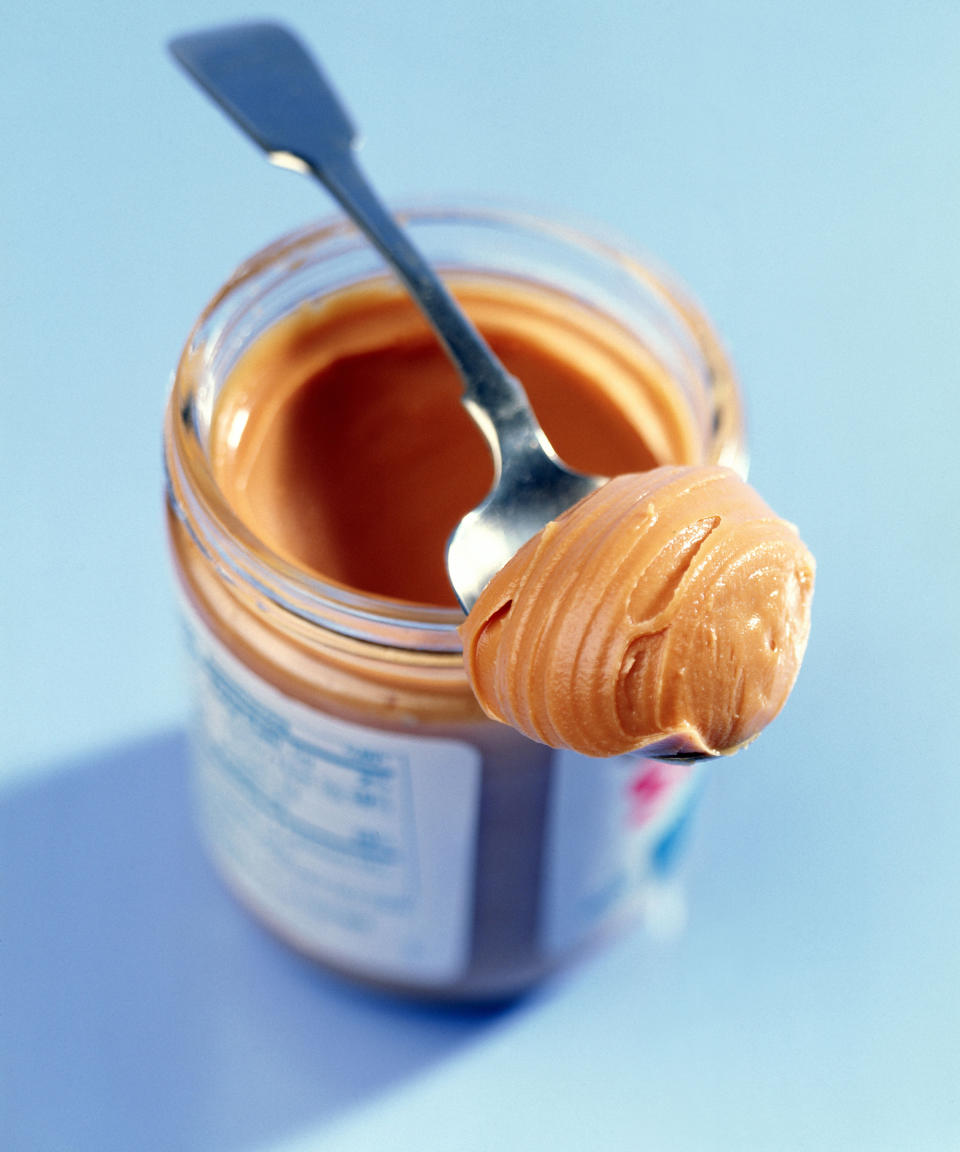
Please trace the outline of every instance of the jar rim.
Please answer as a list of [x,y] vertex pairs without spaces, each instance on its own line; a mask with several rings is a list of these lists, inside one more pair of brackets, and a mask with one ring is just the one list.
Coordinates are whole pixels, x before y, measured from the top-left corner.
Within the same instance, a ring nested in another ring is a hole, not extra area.
[[[252,307],[291,275],[336,254],[370,250],[370,244],[349,219],[338,213],[293,229],[268,243],[241,262],[201,312],[185,344],[173,377],[164,460],[170,502],[199,548],[229,579],[250,589],[261,609],[278,608],[309,627],[318,625],[354,639],[411,650],[460,653],[458,628],[465,616],[461,608],[426,604],[366,592],[307,572],[270,549],[233,510],[215,480],[197,425],[197,394],[204,386],[197,376],[206,370],[233,312]],[[742,412],[738,389],[725,353],[708,320],[681,284],[652,260],[631,251],[623,240],[525,208],[479,202],[446,206],[433,203],[400,205],[394,208],[399,219],[410,229],[457,225],[539,236],[572,253],[578,252],[626,275],[684,325],[702,357],[709,388],[715,393],[714,414],[726,407],[733,434],[725,462],[746,472]]]

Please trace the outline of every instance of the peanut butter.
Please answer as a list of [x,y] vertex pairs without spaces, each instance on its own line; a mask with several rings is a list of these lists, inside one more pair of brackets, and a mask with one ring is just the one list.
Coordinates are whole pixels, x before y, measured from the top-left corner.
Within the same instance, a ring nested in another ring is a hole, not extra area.
[[795,681],[807,641],[815,563],[792,526],[776,517],[753,489],[726,467],[661,467],[615,479],[580,502],[524,546],[484,590],[462,629],[466,668],[475,693],[487,714],[546,744],[602,758],[643,748],[652,753],[712,754],[732,752],[753,739],[781,709]]
[[[456,605],[444,565],[445,542],[461,517],[483,499],[493,480],[487,444],[461,404],[462,384],[434,336],[404,292],[386,282],[344,291],[317,306],[305,306],[260,336],[237,363],[218,403],[210,442],[215,478],[237,515],[280,556],[319,576],[362,591],[423,604]],[[516,282],[454,281],[455,292],[504,363],[523,383],[549,439],[571,467],[603,475],[644,470],[663,462],[693,460],[698,452],[691,416],[667,376],[640,343],[606,318],[559,293]]]

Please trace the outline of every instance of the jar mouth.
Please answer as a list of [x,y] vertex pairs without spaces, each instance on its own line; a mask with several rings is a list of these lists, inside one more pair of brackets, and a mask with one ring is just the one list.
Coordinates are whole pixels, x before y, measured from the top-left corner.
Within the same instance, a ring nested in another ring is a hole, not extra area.
[[[294,307],[351,286],[393,275],[360,231],[340,214],[289,232],[242,262],[197,319],[175,371],[169,411],[165,464],[169,502],[197,545],[231,585],[249,594],[261,612],[280,612],[309,631],[318,625],[354,639],[419,651],[459,653],[463,610],[371,594],[307,572],[274,551],[235,513],[215,479],[208,451],[210,429],[218,388],[249,343]],[[710,424],[704,433],[711,460],[746,472],[742,414],[736,383],[722,347],[689,295],[672,277],[613,238],[604,238],[530,210],[478,203],[467,206],[405,205],[395,210],[439,271],[520,276],[564,289],[616,317],[626,288],[632,290],[696,364],[706,393]]]

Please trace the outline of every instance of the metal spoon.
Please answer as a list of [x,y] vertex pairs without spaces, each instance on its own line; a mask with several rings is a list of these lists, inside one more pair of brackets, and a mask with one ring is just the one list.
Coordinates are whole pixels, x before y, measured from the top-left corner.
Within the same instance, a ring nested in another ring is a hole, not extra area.
[[234,121],[265,151],[272,163],[317,177],[398,274],[440,339],[464,382],[463,404],[486,437],[495,465],[495,484],[485,500],[463,518],[448,541],[447,568],[454,589],[464,609],[468,612],[489,580],[525,542],[558,515],[604,482],[603,478],[580,475],[563,466],[540,427],[520,383],[507,372],[436,275],[374,193],[354,158],[355,129],[329,83],[299,40],[283,26],[273,23],[251,23],[217,28],[175,38],[169,45],[173,55]]

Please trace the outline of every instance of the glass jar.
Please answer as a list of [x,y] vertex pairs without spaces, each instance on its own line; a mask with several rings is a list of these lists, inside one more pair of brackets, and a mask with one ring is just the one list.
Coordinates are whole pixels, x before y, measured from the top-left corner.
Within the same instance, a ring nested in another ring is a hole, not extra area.
[[[484,717],[471,694],[461,659],[458,609],[398,601],[320,579],[275,553],[238,518],[218,485],[211,465],[210,438],[217,402],[233,367],[259,336],[302,305],[384,277],[383,262],[348,222],[337,220],[284,237],[242,265],[201,315],[177,368],[165,424],[168,523],[193,683],[195,780],[200,824],[219,871],[242,902],[287,941],[332,969],[391,990],[436,998],[498,998],[518,993],[638,916],[670,867],[700,779],[701,768],[628,756],[603,762],[545,748]],[[403,214],[414,240],[441,273],[538,284],[627,334],[668,379],[685,422],[687,463],[720,462],[745,472],[744,428],[737,383],[707,320],[672,280],[615,247],[562,225],[511,211],[455,209]]]

